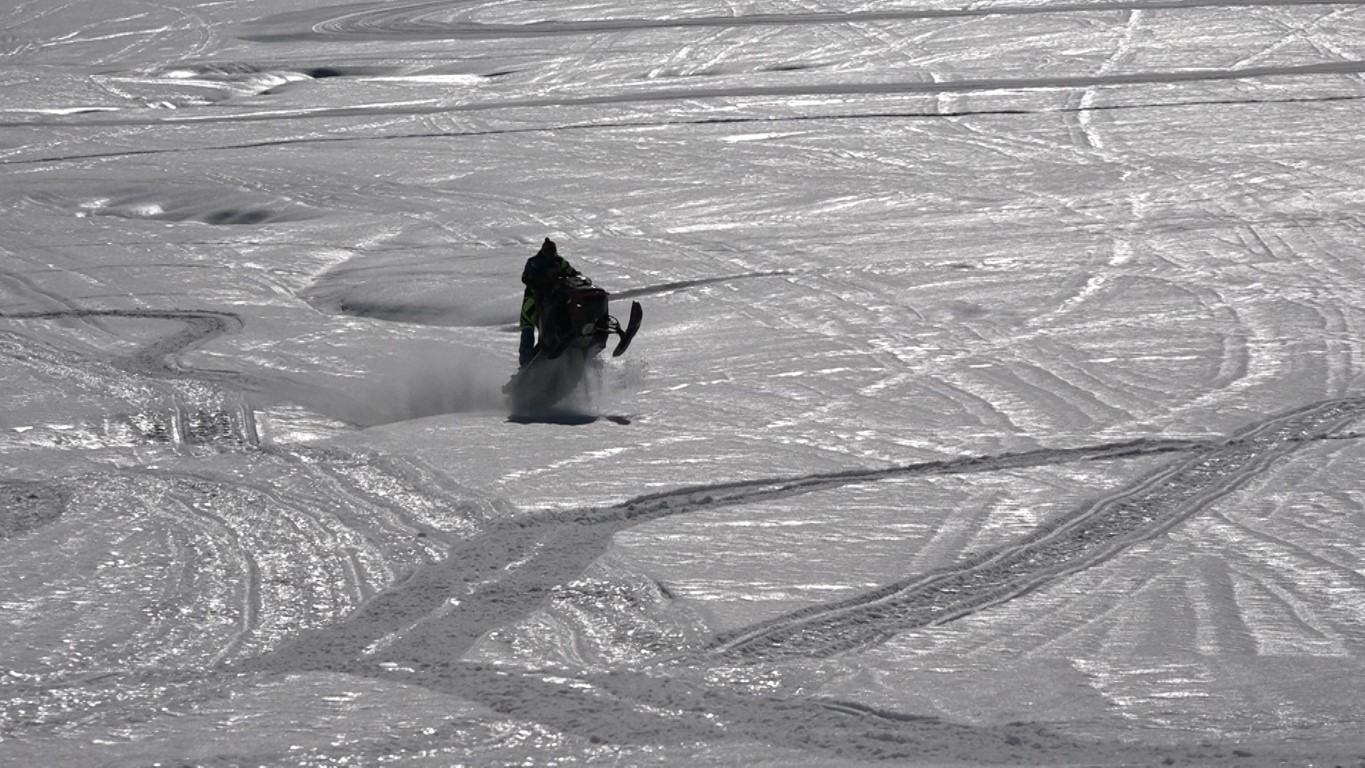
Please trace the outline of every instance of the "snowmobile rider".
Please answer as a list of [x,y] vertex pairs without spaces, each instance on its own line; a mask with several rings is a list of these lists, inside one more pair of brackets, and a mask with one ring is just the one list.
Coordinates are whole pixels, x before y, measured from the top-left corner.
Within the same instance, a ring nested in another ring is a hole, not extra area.
[[547,236],[537,252],[527,260],[520,279],[525,286],[519,324],[521,336],[519,350],[519,365],[525,367],[535,356],[536,340],[535,336],[539,318],[538,296],[551,288],[557,280],[567,277],[582,277],[581,273],[572,267],[569,262],[559,255],[556,244]]

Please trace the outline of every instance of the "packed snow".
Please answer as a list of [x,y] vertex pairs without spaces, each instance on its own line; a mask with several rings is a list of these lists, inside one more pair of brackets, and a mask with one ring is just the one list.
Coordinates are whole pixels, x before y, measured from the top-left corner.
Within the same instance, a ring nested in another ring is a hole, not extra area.
[[[22,0],[0,11],[0,765],[212,765],[1365,765],[1365,150],[1365,4],[1306,0],[968,1],[458,0],[188,2]],[[501,389],[515,368],[521,267],[545,237],[612,296],[618,315],[639,300],[645,324],[633,343],[547,418],[511,419]]]

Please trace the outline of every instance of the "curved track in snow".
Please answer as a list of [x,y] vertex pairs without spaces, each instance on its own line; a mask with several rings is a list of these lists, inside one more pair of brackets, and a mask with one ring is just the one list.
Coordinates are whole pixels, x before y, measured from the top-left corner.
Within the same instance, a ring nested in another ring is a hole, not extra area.
[[[130,353],[108,355],[109,362],[128,373],[152,378],[199,381],[269,401],[286,401],[315,408],[320,412],[350,424],[374,424],[403,418],[402,412],[394,413],[348,393],[296,380],[281,374],[248,372],[185,364],[180,357],[224,335],[241,331],[244,322],[237,313],[214,310],[64,308],[38,311],[0,312],[0,320],[96,320],[100,319],[157,320],[178,323],[181,329],[159,335]],[[211,409],[207,412],[181,408],[157,425],[133,425],[157,430],[161,437],[198,443],[228,437],[253,443],[257,441],[257,430],[251,410],[244,402],[229,410]],[[25,340],[21,346],[32,346],[32,340]]]
[[129,365],[144,373],[156,376],[187,376],[219,378],[236,376],[233,372],[198,368],[190,369],[180,362],[179,355],[226,333],[239,331],[242,326],[242,319],[236,313],[204,310],[135,310],[113,309],[62,309],[58,310],[26,312],[0,312],[0,319],[27,320],[48,320],[100,318],[113,318],[174,321],[185,325],[181,331],[162,336],[147,344],[128,357]]

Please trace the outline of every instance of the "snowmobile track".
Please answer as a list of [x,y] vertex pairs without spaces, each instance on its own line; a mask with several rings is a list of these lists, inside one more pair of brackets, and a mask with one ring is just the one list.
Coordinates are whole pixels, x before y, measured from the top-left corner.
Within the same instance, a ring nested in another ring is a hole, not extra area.
[[627,18],[502,24],[441,20],[438,14],[449,10],[451,0],[415,0],[411,2],[367,3],[288,12],[258,19],[237,35],[240,39],[258,42],[280,42],[354,40],[482,40],[650,31],[662,29],[733,29],[751,27],[782,27],[924,21],[940,19],[977,19],[1004,16],[1205,9],[1210,8],[1256,8],[1335,5],[1335,0],[1136,0],[1106,4],[1079,2],[955,8],[866,10],[841,12],[767,13],[720,16],[687,16],[665,19]]
[[[21,320],[47,320],[101,318],[149,319],[179,321],[186,327],[179,332],[161,337],[134,353],[128,363],[146,375],[182,377],[192,373],[178,362],[177,355],[227,333],[239,331],[243,324],[241,318],[233,313],[202,310],[131,310],[109,309],[68,309],[36,312],[0,312],[0,319]],[[192,370],[195,378],[214,378],[235,376],[233,372],[196,368]]]
[[877,469],[840,471],[782,478],[767,478],[688,487],[637,497],[611,507],[556,511],[544,514],[555,520],[580,524],[635,523],[701,510],[756,503],[859,484],[903,477],[980,473],[1090,461],[1103,461],[1199,450],[1210,445],[1205,441],[1177,439],[1140,439],[1063,449],[1047,448],[1019,452],[920,462]]
[[944,569],[898,581],[853,598],[797,611],[717,638],[705,653],[718,661],[752,663],[824,656],[872,646],[908,629],[945,623],[977,612],[1052,583],[1069,574],[1103,563],[1137,542],[1154,538],[1215,502],[1309,442],[1327,437],[1365,414],[1365,397],[1326,401],[1285,413],[1247,428],[1223,442],[1203,448],[1136,481],[1129,486],[1057,520],[1014,543]]

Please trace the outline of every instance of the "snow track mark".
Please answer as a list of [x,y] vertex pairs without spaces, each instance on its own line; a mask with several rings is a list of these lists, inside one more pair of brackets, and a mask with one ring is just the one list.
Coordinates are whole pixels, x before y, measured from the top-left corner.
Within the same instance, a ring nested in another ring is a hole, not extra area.
[[766,501],[857,484],[907,476],[990,472],[1084,461],[1100,461],[1168,453],[1194,451],[1206,447],[1206,443],[1190,440],[1141,440],[1064,449],[1043,449],[1014,453],[923,462],[871,470],[852,470],[787,478],[771,478],[683,488],[639,497],[612,507],[548,513],[560,518],[587,524],[616,520],[643,521],[706,508],[717,508]]
[[335,669],[365,657],[408,663],[417,660],[427,663],[460,656],[488,632],[523,620],[548,600],[555,586],[570,583],[606,551],[615,533],[645,521],[704,509],[751,503],[906,475],[986,472],[1080,461],[1096,461],[1200,449],[1201,442],[1143,440],[1070,449],[1045,449],[1020,453],[921,463],[878,470],[842,472],[796,478],[757,480],[689,488],[637,498],[612,507],[530,513],[492,526],[453,546],[442,560],[421,566],[405,579],[378,594],[340,622],[294,638],[275,654],[247,663],[255,669]]
[[[115,318],[169,320],[183,323],[185,327],[181,331],[158,338],[133,354],[129,361],[134,367],[149,375],[182,377],[191,372],[177,360],[180,354],[226,333],[240,330],[242,326],[241,318],[233,313],[202,310],[130,310],[108,309],[70,309],[38,312],[0,312],[0,319],[23,320],[56,320],[68,318]],[[232,376],[232,372],[207,370],[195,368],[196,377],[215,377]]]
[[1323,439],[1365,414],[1365,397],[1327,401],[1285,413],[1250,427],[1225,441],[1202,448],[1119,491],[1050,524],[1015,543],[937,571],[895,582],[851,599],[802,610],[718,638],[707,652],[712,658],[747,663],[825,656],[875,645],[904,630],[944,623],[966,616],[1054,582],[1071,573],[1103,563],[1135,543],[1155,537],[1193,515],[1312,440]]
[[[1065,75],[1046,77],[1007,77],[969,78],[932,82],[912,81],[842,82],[700,88],[664,88],[572,97],[537,97],[430,106],[340,106],[239,114],[171,116],[151,120],[141,117],[77,118],[82,126],[115,126],[274,122],[303,119],[318,120],[350,117],[446,115],[513,109],[614,106],[684,102],[707,99],[794,98],[921,95],[938,96],[1020,90],[1082,90],[1103,87],[1159,85],[1238,81],[1285,77],[1309,77],[1365,74],[1365,61],[1354,60],[1260,67],[1133,71],[1121,73]],[[72,161],[103,157],[203,150],[179,147],[8,160],[5,165]],[[10,123],[0,121],[0,127],[29,127],[71,124],[68,119],[49,119]],[[1035,111],[1085,111],[1085,106],[1060,109],[1032,110],[1017,109],[968,111],[949,114],[1006,114]],[[225,146],[217,148],[246,148],[299,143],[300,138]],[[581,127],[624,127],[660,124],[653,122],[612,125],[596,122]],[[878,113],[882,117],[930,117],[938,114]],[[1317,97],[1303,101],[1326,101],[1359,98],[1352,94],[1339,97]],[[692,122],[723,123],[744,121],[725,117]],[[482,133],[513,133],[513,129]],[[1247,102],[1242,100],[1211,104]],[[1170,106],[1188,106],[1177,102]]]
[[239,38],[259,42],[278,42],[354,40],[481,40],[645,31],[664,29],[748,28],[771,26],[785,27],[947,19],[963,19],[1050,14],[1111,13],[1116,11],[1185,10],[1208,8],[1255,8],[1279,6],[1325,6],[1354,4],[1321,0],[1150,0],[1107,4],[1070,2],[1046,4],[933,9],[897,9],[844,12],[822,12],[728,16],[700,16],[659,19],[626,18],[573,21],[540,21],[525,23],[487,23],[429,18],[439,14],[449,14],[450,0],[421,0],[407,3],[373,3],[329,7],[265,17],[249,25]]
[[[348,394],[293,380],[286,376],[185,365],[180,356],[225,334],[239,332],[243,326],[242,317],[232,312],[208,310],[61,309],[44,311],[0,312],[0,320],[126,319],[175,321],[183,325],[181,329],[158,337],[128,354],[111,356],[106,364],[130,374],[157,379],[193,380],[259,397],[263,401],[281,401],[303,404],[311,409],[348,424],[382,422],[387,415],[374,408],[372,404]],[[250,408],[233,409],[234,413],[224,413],[219,409],[194,408],[181,414],[184,424],[177,426],[186,442],[203,442],[234,435],[248,443],[258,443],[257,426]]]

